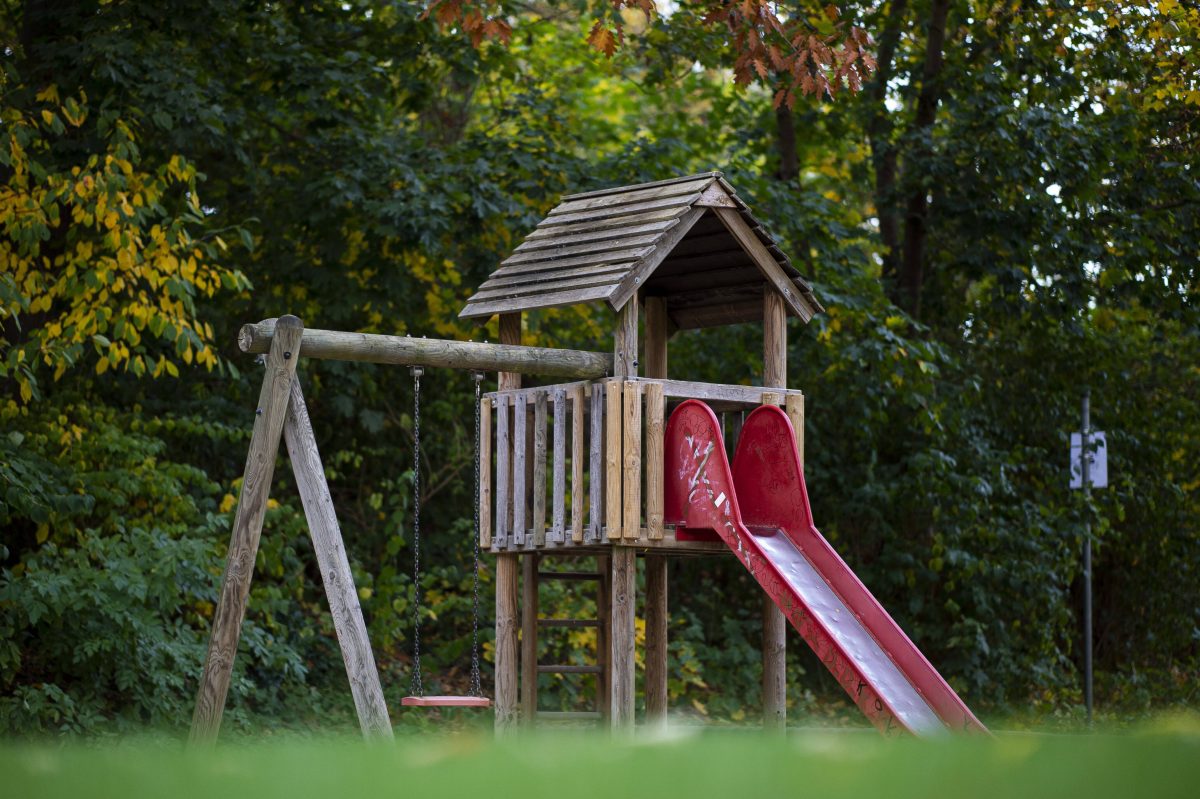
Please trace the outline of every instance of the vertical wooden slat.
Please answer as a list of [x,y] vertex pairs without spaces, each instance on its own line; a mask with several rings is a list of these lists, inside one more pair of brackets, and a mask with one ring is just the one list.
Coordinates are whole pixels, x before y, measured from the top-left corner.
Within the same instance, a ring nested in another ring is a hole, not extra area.
[[532,727],[535,723],[537,704],[538,655],[537,636],[537,621],[539,610],[538,569],[540,556],[531,553],[522,556],[522,584],[521,663],[521,700],[522,722],[525,727]]
[[527,399],[525,394],[518,394],[514,397],[513,464],[513,494],[512,498],[513,512],[513,542],[516,547],[524,547],[526,543],[526,531],[528,526],[526,514],[528,493],[526,464],[528,439],[527,434]]
[[606,401],[605,414],[606,420],[605,459],[605,489],[606,497],[605,506],[606,532],[608,540],[620,539],[623,511],[621,503],[622,481],[622,443],[621,439],[623,415],[622,392],[622,382],[617,379],[604,383]]
[[602,539],[605,516],[604,483],[606,472],[604,454],[604,411],[606,403],[604,384],[597,382],[592,384],[591,391],[590,437],[589,444],[590,517],[587,538],[589,542],[598,542]]
[[571,493],[571,537],[573,542],[580,543],[584,540],[584,432],[585,395],[583,385],[573,388],[571,398],[572,420],[572,432],[571,436],[572,448],[571,462],[572,466]]
[[348,677],[352,696],[363,734],[365,738],[392,739],[393,733],[369,637],[311,423],[298,378],[293,378],[287,417],[283,432],[319,568],[329,604],[330,613]]
[[[781,732],[786,731],[786,636],[787,626],[785,616],[769,597],[764,595],[762,610],[763,714],[764,728]],[[764,291],[763,340],[764,353],[763,386],[768,387],[787,388],[787,311],[782,297],[768,285]]]
[[480,547],[484,550],[490,549],[492,542],[492,442],[491,419],[492,400],[488,398],[481,398],[480,413],[480,439],[478,443],[480,464],[479,507],[479,525]]
[[551,527],[550,540],[556,543],[563,543],[565,539],[565,496],[566,474],[566,394],[564,389],[559,388],[554,391],[553,402],[553,442]]
[[632,730],[634,721],[635,681],[636,548],[627,546],[615,546],[612,551],[611,624],[611,725],[614,730],[627,732]]
[[659,540],[663,539],[664,495],[664,425],[665,401],[662,383],[648,383],[646,387],[646,476],[646,520],[649,540]]
[[640,384],[634,381],[625,381],[623,387],[624,409],[623,450],[623,516],[622,521],[623,537],[627,539],[636,539],[640,534],[642,513],[641,498],[642,470],[642,413]]
[[804,466],[804,453],[805,397],[801,395],[788,395],[786,402],[786,411],[795,431],[798,454],[801,466]]
[[288,406],[291,383],[299,356],[304,324],[295,316],[282,316],[277,322],[256,410],[241,490],[233,524],[227,558],[191,727],[190,742],[194,744],[211,744],[218,735],[251,584],[275,463]]
[[[495,671],[495,729],[502,734],[512,729],[516,725],[518,698],[518,587],[519,569],[517,555],[510,553],[500,553],[497,558],[496,574]],[[501,344],[520,344],[522,323],[520,312],[499,315],[499,336]],[[500,372],[498,384],[500,392],[520,388],[521,377],[520,373]],[[497,513],[507,520],[507,508],[512,496],[509,492],[506,502]],[[502,428],[505,436],[509,435],[507,417]],[[503,484],[508,492],[510,487],[507,479]],[[505,460],[510,475],[511,461]],[[503,407],[507,410],[506,401],[502,397]]]
[[501,395],[497,401],[497,476],[495,517],[496,521],[496,546],[501,549],[506,549],[510,542],[512,495],[512,469],[511,434],[509,396]]
[[532,511],[532,525],[535,546],[544,546],[546,542],[546,500],[547,478],[547,443],[548,405],[547,392],[540,391],[536,393],[534,420],[534,450],[532,490],[533,494]]
[[761,404],[779,406],[783,403],[783,396],[781,393],[765,391],[762,395]]

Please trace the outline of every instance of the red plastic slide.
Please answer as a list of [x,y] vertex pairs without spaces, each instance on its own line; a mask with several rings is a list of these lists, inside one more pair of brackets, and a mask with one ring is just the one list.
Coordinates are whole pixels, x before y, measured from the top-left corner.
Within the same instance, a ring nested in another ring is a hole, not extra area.
[[988,732],[813,525],[791,421],[779,407],[762,406],[750,414],[742,428],[731,471],[726,457],[718,420],[706,404],[690,399],[673,411],[665,434],[665,521],[676,524],[680,537],[713,530],[733,551],[873,724],[886,735],[906,731],[922,737],[951,731]]

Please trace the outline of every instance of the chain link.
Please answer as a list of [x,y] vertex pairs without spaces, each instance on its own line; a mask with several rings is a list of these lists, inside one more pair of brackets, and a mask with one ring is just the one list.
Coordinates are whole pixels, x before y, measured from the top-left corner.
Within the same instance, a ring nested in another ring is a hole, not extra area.
[[420,656],[421,587],[420,580],[421,575],[420,556],[421,552],[420,531],[421,484],[420,479],[420,379],[424,371],[419,367],[415,367],[411,370],[414,382],[413,427],[413,461],[412,480],[413,514],[413,577],[414,594],[413,605],[413,667],[411,687],[411,694],[419,697],[424,696]]
[[481,441],[481,414],[483,373],[477,371],[474,375],[475,385],[475,438],[474,461],[475,492],[473,550],[473,570],[472,657],[471,661],[470,692],[472,696],[481,696],[480,662],[478,637],[480,614],[480,541]]

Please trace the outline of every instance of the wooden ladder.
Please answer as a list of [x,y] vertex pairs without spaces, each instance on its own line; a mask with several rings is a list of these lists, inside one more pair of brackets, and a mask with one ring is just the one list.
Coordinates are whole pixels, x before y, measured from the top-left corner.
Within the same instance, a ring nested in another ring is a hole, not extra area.
[[[602,722],[609,716],[610,656],[609,616],[610,576],[608,555],[596,555],[596,571],[547,571],[541,569],[542,555],[527,555],[528,562],[525,566],[524,613],[522,624],[522,710],[526,723],[545,722],[591,721]],[[537,709],[537,677],[541,674],[571,674],[596,675],[597,688],[594,709],[587,711],[546,711]],[[542,630],[596,628],[598,660],[589,665],[567,664],[544,664],[537,661],[538,642]],[[567,581],[581,585],[594,584],[597,618],[538,618],[540,599],[540,587],[543,581]]]

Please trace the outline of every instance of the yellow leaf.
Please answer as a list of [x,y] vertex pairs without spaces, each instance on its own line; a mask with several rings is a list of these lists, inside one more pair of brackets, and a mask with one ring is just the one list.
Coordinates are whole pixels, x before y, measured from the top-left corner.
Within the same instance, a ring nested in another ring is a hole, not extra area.
[[219,512],[223,513],[227,513],[233,508],[236,503],[236,499],[233,494],[226,493],[222,500],[219,507]]
[[36,540],[38,544],[45,543],[49,535],[49,529],[48,524],[42,524],[37,528],[36,535]]
[[104,374],[108,369],[110,364],[107,356],[101,357],[96,366],[96,373],[100,375]]

